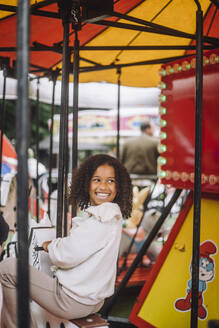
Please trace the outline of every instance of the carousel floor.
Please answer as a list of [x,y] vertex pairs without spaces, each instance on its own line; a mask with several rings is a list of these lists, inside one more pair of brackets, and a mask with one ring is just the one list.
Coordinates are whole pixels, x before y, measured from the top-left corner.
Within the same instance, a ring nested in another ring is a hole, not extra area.
[[[145,267],[139,264],[130,278],[128,282],[124,288],[120,292],[113,304],[113,305],[108,313],[107,319],[110,325],[110,328],[134,328],[135,326],[129,322],[129,316],[135,303],[143,285],[147,279],[152,267]],[[128,269],[132,263],[136,255],[137,254],[129,254],[126,265],[126,269],[122,271],[120,275],[118,275],[116,282],[117,287],[124,277]],[[107,303],[111,301],[110,297],[106,302],[101,312],[105,313],[104,312],[105,306],[107,309]],[[123,263],[124,259],[122,257],[119,262],[119,269]]]

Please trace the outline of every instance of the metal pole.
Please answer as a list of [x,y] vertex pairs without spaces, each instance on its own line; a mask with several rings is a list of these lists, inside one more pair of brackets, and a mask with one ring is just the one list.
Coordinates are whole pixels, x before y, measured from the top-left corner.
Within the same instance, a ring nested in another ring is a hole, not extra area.
[[0,112],[0,128],[1,132],[0,139],[0,207],[1,205],[1,191],[2,173],[2,163],[3,145],[3,139],[4,131],[5,113],[5,102],[6,88],[7,70],[5,67],[3,70],[4,75],[3,88],[2,108],[2,109]]
[[74,75],[74,79],[73,100],[73,132],[72,153],[72,169],[74,169],[77,167],[78,157],[78,89],[79,69],[79,47],[78,32],[76,29],[75,32],[74,53],[73,73]]
[[[72,151],[72,170],[73,170],[77,167],[78,163],[78,91],[79,71],[79,46],[78,33],[77,29],[75,29],[75,33],[74,52],[73,73],[74,77],[73,94],[73,130]],[[72,216],[73,218],[76,214],[75,210],[72,207]]]
[[197,5],[198,9],[196,13],[196,101],[195,124],[195,167],[194,190],[194,198],[193,229],[193,245],[192,268],[192,292],[191,315],[191,328],[197,328],[198,322],[198,306],[199,284],[199,265],[200,243],[200,227],[201,205],[201,183],[202,161],[202,123],[203,101],[203,13],[201,9],[200,5],[197,0],[195,0]]
[[[68,198],[68,181],[69,163],[69,153],[68,134],[68,128],[69,124],[68,117],[68,111],[67,113],[65,123],[65,128],[66,126],[65,133],[65,145],[66,152],[65,150],[64,165],[65,163],[64,168],[64,212],[63,210],[64,216],[64,236],[67,236],[68,230],[68,222],[67,218],[68,208]],[[70,52],[67,60],[70,65]],[[69,90],[67,87],[68,97],[69,99]]]
[[52,190],[51,182],[52,168],[52,164],[53,146],[53,134],[54,116],[54,112],[55,94],[55,89],[57,78],[57,74],[54,73],[54,71],[52,76],[53,86],[52,96],[51,115],[51,120],[50,135],[50,139],[49,158],[49,168],[48,185],[49,189],[48,196],[48,215],[50,219],[51,196]]
[[40,118],[40,114],[39,95],[39,78],[37,81],[37,88],[36,107],[36,221],[39,222],[39,166],[39,130]]
[[20,328],[30,328],[29,307],[29,281],[28,258],[28,179],[27,154],[29,135],[29,112],[28,89],[29,50],[29,0],[18,0],[17,23],[17,63],[16,67],[18,84],[17,85],[16,121],[16,146],[18,161],[17,186],[17,218],[18,240],[18,254],[17,277],[17,310],[18,322],[17,326]]
[[[69,147],[66,148],[65,165],[65,172],[64,189],[64,236],[67,236],[68,232],[68,216],[67,218],[68,210],[68,181],[69,163]],[[68,142],[66,139],[66,144],[68,144]],[[68,135],[65,137],[68,138]],[[68,127],[68,124],[67,125]]]
[[64,178],[65,162],[66,140],[66,123],[68,119],[68,93],[69,71],[69,21],[64,16],[63,23],[63,53],[62,76],[61,99],[61,112],[60,119],[59,142],[59,156],[58,179],[58,186],[57,209],[57,223],[56,236],[61,238],[62,234],[62,223],[63,213],[64,191]]
[[120,156],[120,93],[121,89],[120,85],[121,83],[120,79],[121,75],[121,68],[118,68],[117,72],[118,76],[118,91],[117,108],[117,145],[116,149],[117,153],[117,157],[119,160]]

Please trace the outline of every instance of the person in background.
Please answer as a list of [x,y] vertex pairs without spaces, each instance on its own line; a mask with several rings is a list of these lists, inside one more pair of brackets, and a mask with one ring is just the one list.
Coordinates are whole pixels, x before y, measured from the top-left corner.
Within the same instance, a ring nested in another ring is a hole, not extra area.
[[158,144],[159,140],[153,136],[153,130],[152,126],[150,122],[143,122],[140,127],[141,131],[141,135],[138,137],[130,139],[125,142],[121,148],[121,154],[120,159],[121,161],[127,169],[130,174],[149,175],[157,175],[157,159],[159,155],[158,148]]
[[[46,310],[56,316],[67,320],[84,317],[88,315],[99,311],[103,304],[105,298],[110,297],[114,292],[117,267],[117,261],[122,230],[123,219],[130,217],[132,210],[132,189],[131,180],[125,167],[117,159],[105,154],[98,154],[85,159],[77,169],[73,171],[72,182],[70,190],[69,201],[75,211],[79,208],[82,212],[82,217],[77,216],[72,219],[72,227],[68,236],[44,242],[42,246],[49,256],[53,265],[54,279],[33,267],[29,265],[30,279],[30,298]],[[0,280],[3,291],[3,302],[1,322],[1,328],[16,328],[16,259],[10,258],[0,262]]]

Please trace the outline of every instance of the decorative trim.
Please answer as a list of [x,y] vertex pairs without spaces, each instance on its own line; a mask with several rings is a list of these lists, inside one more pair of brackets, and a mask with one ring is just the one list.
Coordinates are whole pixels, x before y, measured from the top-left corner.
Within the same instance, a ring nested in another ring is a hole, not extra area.
[[[159,75],[164,77],[164,76],[172,74],[180,73],[181,71],[185,71],[196,68],[196,58],[192,58],[191,60],[186,60],[181,63],[181,65],[177,63],[176,63],[172,65],[168,65],[158,71]],[[219,57],[217,54],[213,53],[209,56],[203,56],[203,66],[210,65],[218,64],[219,62]],[[159,82],[158,88],[163,89],[167,88],[164,82],[165,87],[163,87],[163,82],[161,82],[160,84]]]
[[[172,171],[166,170],[168,171],[160,170],[159,172],[159,176],[162,178],[166,177],[165,178],[166,180],[170,180],[171,179],[175,181],[179,181],[180,180],[183,182],[189,182],[194,183],[194,173],[184,172]],[[203,184],[208,183],[211,185],[219,184],[219,176],[212,175],[214,174],[207,175],[203,173],[201,177],[201,183]],[[161,165],[166,165],[161,162],[158,163]]]

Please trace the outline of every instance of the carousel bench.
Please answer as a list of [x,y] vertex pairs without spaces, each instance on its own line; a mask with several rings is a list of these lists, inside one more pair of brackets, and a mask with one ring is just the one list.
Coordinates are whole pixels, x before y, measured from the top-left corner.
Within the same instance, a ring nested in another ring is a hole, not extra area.
[[102,318],[97,313],[89,315],[89,316],[78,319],[73,319],[69,321],[74,324],[76,327],[81,328],[96,328],[94,327],[108,328],[109,324],[106,320]]

